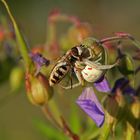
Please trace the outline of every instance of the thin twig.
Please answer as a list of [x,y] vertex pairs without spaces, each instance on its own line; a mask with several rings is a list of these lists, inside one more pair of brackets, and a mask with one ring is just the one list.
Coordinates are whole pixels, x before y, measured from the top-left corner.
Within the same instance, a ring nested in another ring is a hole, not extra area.
[[73,133],[72,131],[67,124],[63,117],[61,116],[60,118],[62,123],[65,134],[71,138],[71,140],[80,140],[79,136]]

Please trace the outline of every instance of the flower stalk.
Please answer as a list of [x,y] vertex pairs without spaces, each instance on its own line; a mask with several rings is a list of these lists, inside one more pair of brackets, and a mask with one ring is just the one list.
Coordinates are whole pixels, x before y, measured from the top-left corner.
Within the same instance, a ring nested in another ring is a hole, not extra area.
[[72,130],[71,130],[63,117],[64,116],[60,116],[59,120],[61,121],[58,121],[52,112],[49,108],[48,105],[44,105],[46,106],[42,106],[42,110],[45,115],[46,116],[48,120],[50,120],[51,123],[57,128],[61,131],[67,136],[69,136],[67,137],[71,140],[80,140],[79,136],[73,133]]

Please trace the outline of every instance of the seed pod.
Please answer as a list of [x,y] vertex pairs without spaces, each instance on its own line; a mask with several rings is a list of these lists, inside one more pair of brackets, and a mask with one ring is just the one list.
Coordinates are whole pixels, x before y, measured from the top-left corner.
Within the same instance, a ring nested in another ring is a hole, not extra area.
[[44,75],[40,73],[35,77],[30,74],[26,74],[26,84],[25,82],[26,86],[27,94],[29,98],[29,99],[33,104],[38,105],[43,105],[48,102],[51,98],[53,94],[53,90],[52,89],[49,85],[48,81]]

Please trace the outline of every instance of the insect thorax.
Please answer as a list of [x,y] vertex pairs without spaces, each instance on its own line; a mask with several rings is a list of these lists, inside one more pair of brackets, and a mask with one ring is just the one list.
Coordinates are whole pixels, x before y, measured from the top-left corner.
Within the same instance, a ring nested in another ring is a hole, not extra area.
[[89,54],[88,55],[87,50],[84,56],[86,56],[88,60],[93,61],[99,60],[97,61],[101,64],[105,64],[106,62],[106,56],[107,58],[106,53],[106,51],[103,45],[103,44],[100,43],[100,41],[94,38],[88,37],[90,38],[88,38],[84,40],[83,39],[82,45],[88,50]]
[[93,45],[95,46],[91,46],[89,49],[91,57],[90,60],[93,61],[98,61],[98,63],[103,64],[105,64],[107,58],[106,57],[106,52],[103,46],[101,45],[97,45],[99,46]]

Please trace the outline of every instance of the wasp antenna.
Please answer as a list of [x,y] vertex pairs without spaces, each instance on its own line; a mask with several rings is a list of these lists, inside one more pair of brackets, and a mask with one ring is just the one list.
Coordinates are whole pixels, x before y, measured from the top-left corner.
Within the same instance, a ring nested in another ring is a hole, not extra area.
[[119,47],[117,49],[118,56],[117,59],[121,59],[124,55]]

